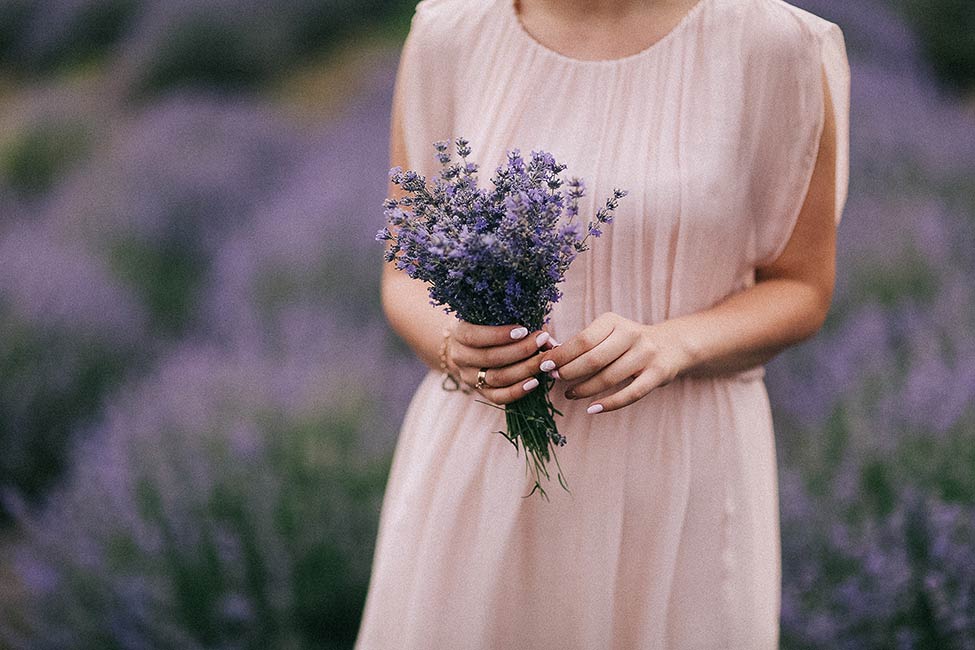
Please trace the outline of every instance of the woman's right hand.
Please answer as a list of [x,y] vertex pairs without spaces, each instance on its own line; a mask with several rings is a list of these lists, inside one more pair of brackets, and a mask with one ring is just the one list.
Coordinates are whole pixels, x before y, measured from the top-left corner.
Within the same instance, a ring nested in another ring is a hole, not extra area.
[[459,319],[452,323],[451,333],[446,352],[446,360],[449,370],[471,388],[475,388],[479,369],[486,369],[484,386],[479,392],[493,403],[503,405],[516,401],[539,385],[535,376],[538,372],[536,356],[540,351],[558,345],[544,329],[529,332],[527,328],[517,325],[490,326],[476,325]]

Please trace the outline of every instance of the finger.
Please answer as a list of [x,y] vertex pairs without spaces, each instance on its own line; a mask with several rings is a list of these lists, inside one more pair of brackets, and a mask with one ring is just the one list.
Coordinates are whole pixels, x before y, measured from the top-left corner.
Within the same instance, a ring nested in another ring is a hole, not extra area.
[[637,376],[635,380],[620,390],[590,405],[587,409],[588,413],[593,414],[613,411],[636,402],[658,387],[659,383],[652,373],[646,372]]
[[486,347],[510,344],[514,340],[521,340],[528,336],[529,330],[525,327],[516,324],[496,326],[475,325],[461,319],[455,327],[454,334],[455,340],[469,347]]
[[502,388],[485,388],[480,391],[488,400],[496,404],[505,405],[522,398],[528,393],[538,388],[539,384],[537,379],[533,378],[525,382]]
[[563,380],[570,381],[584,380],[594,375],[626,353],[632,346],[632,339],[622,332],[614,330],[610,335],[594,347],[559,368],[559,375]]
[[545,349],[552,349],[561,345],[562,344],[550,335],[548,339],[545,344]]
[[[546,342],[541,351],[553,349],[561,345],[561,343],[553,337],[550,336],[549,340]],[[548,372],[548,375],[554,379],[558,380],[560,377],[558,370],[553,370]],[[534,364],[538,366],[538,363]]]
[[478,371],[470,368],[465,368],[460,375],[462,381],[490,401],[496,404],[507,404],[519,399],[540,385],[538,379],[532,377],[522,382],[518,382],[512,385],[499,387],[488,385],[480,389],[476,389]]
[[[507,366],[496,368],[485,368],[484,380],[486,388],[499,389],[504,389],[529,383],[540,374],[537,370],[537,362],[530,358]],[[466,367],[459,373],[462,379],[468,378],[471,385],[476,385],[476,378],[480,368],[474,367]]]
[[548,333],[540,330],[519,341],[502,345],[490,347],[472,347],[460,344],[452,351],[452,357],[458,365],[463,365],[475,368],[498,368],[510,365],[528,358],[534,356],[549,338]]
[[596,395],[617,385],[641,371],[641,361],[639,355],[630,348],[625,353],[593,375],[583,381],[572,386],[566,391],[565,396],[570,399],[579,399]]
[[507,387],[515,385],[520,385],[539,375],[538,364],[537,358],[533,356],[507,366],[488,369],[486,376],[487,383],[494,387]]
[[470,367],[463,366],[458,373],[459,378],[466,385],[475,390],[480,390],[476,388],[478,369]]
[[558,368],[561,375],[561,368],[568,363],[582,354],[593,348],[610,335],[614,326],[610,319],[597,318],[587,327],[572,337],[563,344],[545,352],[540,360],[540,370],[546,372]]

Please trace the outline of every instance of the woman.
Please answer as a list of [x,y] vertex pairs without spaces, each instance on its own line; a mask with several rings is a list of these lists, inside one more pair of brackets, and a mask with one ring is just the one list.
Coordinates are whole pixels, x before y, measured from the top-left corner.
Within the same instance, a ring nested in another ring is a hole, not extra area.
[[[843,35],[837,25],[780,0],[424,0],[418,4],[400,60],[391,119],[391,163],[432,176],[439,170],[432,142],[466,136],[481,170],[493,171],[511,148],[547,150],[587,182],[583,219],[617,186],[628,190],[611,227],[572,266],[546,329],[530,333],[516,323],[491,328],[460,322],[429,305],[425,287],[385,264],[382,290],[385,313],[392,326],[430,367],[405,416],[383,502],[372,577],[356,649],[403,648],[777,648],[780,591],[780,553],[774,435],[762,365],[783,349],[813,335],[825,320],[834,284],[835,234],[847,193],[849,72]],[[567,442],[557,453],[572,494],[550,488],[551,501],[523,497],[534,483],[502,435],[503,412],[475,400],[506,404],[535,389],[539,369],[557,373],[552,395]],[[440,364],[475,392],[444,390]]]

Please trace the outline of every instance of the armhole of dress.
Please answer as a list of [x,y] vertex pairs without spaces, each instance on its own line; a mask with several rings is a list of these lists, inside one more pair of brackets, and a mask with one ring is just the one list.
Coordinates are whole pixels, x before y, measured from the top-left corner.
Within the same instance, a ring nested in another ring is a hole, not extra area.
[[817,122],[812,142],[808,143],[802,175],[800,198],[792,207],[788,219],[782,224],[776,247],[759,265],[770,264],[784,252],[793,233],[810,188],[825,126],[826,110],[826,91],[828,87],[835,131],[835,174],[834,213],[835,223],[839,225],[847,198],[849,177],[849,125],[850,75],[842,33],[839,27],[832,22],[823,31],[816,34],[819,69],[819,81],[816,94],[818,103]]
[[772,263],[780,257],[791,239],[810,188],[820,148],[820,144],[825,124],[825,107],[824,84],[825,67],[822,61],[822,49],[819,37],[815,36],[817,40],[817,60],[819,71],[815,94],[817,109],[816,125],[811,134],[811,138],[804,143],[805,151],[802,157],[801,176],[797,176],[799,183],[796,189],[800,190],[797,195],[798,199],[791,204],[786,219],[775,223],[773,228],[775,247],[767,256],[757,262],[756,266],[764,266]]
[[410,23],[410,30],[403,45],[397,79],[401,86],[401,110],[408,168],[430,179],[440,171],[436,161],[434,145],[435,140],[449,140],[453,137],[449,130],[453,121],[454,101],[452,96],[454,71],[452,58],[449,53],[453,40],[447,43],[442,35],[448,32],[448,25],[443,24],[448,7],[441,5],[447,0],[419,0]]
[[821,49],[822,63],[828,84],[835,127],[835,149],[836,153],[835,170],[835,221],[839,226],[847,200],[850,168],[850,70],[843,35],[838,25],[830,23],[822,35]]

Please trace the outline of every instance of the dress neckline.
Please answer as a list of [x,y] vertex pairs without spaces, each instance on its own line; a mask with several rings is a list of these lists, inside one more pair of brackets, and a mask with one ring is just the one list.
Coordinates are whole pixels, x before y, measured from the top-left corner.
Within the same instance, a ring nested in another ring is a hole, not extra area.
[[609,59],[580,59],[563,54],[544,45],[528,32],[515,8],[515,0],[497,0],[503,5],[504,15],[520,39],[533,49],[549,57],[575,66],[586,67],[603,67],[618,66],[648,58],[663,48],[685,30],[692,22],[695,17],[702,13],[705,6],[716,0],[698,0],[665,35],[641,51],[626,56]]

